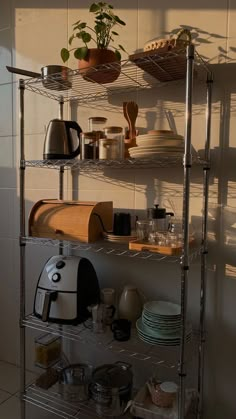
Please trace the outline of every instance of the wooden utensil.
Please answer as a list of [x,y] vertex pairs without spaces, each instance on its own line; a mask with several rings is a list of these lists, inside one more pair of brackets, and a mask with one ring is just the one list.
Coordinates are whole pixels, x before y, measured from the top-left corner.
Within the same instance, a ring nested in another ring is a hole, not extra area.
[[124,116],[128,123],[128,125],[130,125],[129,116],[128,118],[127,111],[127,102],[123,102],[123,112]]
[[126,111],[129,122],[129,137],[131,140],[136,138],[136,132],[135,123],[137,118],[138,112],[138,104],[133,101],[129,101],[131,102],[127,102],[126,107]]

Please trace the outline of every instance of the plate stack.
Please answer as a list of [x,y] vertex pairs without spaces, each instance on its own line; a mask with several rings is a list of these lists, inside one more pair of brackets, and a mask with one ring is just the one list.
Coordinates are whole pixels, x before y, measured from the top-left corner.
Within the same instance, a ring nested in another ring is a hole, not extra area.
[[129,148],[129,153],[132,158],[142,158],[146,157],[163,156],[179,156],[183,155],[184,151],[184,137],[180,135],[174,134],[174,132],[169,130],[155,130],[150,132],[149,130],[147,134],[137,136],[136,141],[137,147],[133,147]]
[[116,235],[112,232],[103,232],[103,236],[105,241],[111,242],[116,243],[114,242],[121,243],[129,243],[129,242],[137,239],[137,236],[131,235],[128,236]]
[[[137,330],[139,338],[145,342],[151,344],[159,345],[164,346],[176,346],[180,344],[181,315],[181,309],[180,305],[171,302],[165,301],[150,301],[145,303],[143,308],[142,317],[137,320],[136,325]],[[191,337],[191,325],[187,323],[187,331],[186,338],[188,342]]]

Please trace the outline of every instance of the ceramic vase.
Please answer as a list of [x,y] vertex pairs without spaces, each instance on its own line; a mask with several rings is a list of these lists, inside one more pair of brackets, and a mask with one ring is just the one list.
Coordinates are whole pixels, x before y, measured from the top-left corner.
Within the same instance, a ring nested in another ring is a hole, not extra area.
[[132,322],[132,326],[135,326],[136,320],[141,316],[143,303],[143,299],[140,294],[138,290],[135,286],[130,285],[126,285],[128,286],[125,286],[120,297],[118,307],[118,313],[120,318],[124,318],[129,320]]

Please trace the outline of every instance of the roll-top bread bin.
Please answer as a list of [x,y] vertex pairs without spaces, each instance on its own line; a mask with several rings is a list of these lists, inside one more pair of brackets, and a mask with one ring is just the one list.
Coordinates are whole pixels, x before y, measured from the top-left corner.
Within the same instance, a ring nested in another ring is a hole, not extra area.
[[77,240],[83,242],[94,242],[102,238],[102,232],[112,230],[113,218],[113,203],[109,201],[105,202],[93,202],[71,201],[48,199],[46,199],[36,202],[31,211],[29,217],[29,236],[48,238],[63,240]]

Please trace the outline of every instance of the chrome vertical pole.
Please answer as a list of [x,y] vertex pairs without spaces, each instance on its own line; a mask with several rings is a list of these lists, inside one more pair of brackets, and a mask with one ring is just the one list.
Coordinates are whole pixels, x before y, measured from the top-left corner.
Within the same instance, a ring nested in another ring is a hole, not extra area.
[[198,402],[197,417],[198,419],[202,418],[203,408],[203,395],[204,373],[204,360],[206,332],[205,329],[205,316],[206,294],[207,270],[207,264],[208,244],[207,237],[208,225],[207,221],[208,217],[208,204],[209,188],[210,166],[210,146],[211,124],[212,89],[213,77],[210,72],[207,77],[207,92],[206,115],[206,130],[205,153],[205,163],[203,169],[203,209],[202,232],[201,268],[201,276],[200,299],[200,332],[199,341],[198,364]]
[[184,170],[183,201],[183,219],[182,229],[183,231],[183,250],[181,260],[181,330],[180,349],[179,372],[179,392],[178,415],[178,419],[184,419],[185,413],[185,384],[186,374],[185,355],[186,333],[187,306],[188,284],[189,260],[189,212],[190,190],[190,175],[192,162],[191,147],[192,110],[192,100],[193,78],[194,54],[194,45],[189,45],[186,52],[187,61],[186,84],[186,98],[185,121],[185,144],[183,164]]
[[[63,200],[64,196],[64,166],[61,166],[59,172],[59,199],[62,200]],[[63,119],[64,100],[62,96],[60,97],[59,106],[59,119]],[[61,242],[60,245],[59,250],[59,254],[63,254],[63,242]]]
[[25,317],[25,243],[23,243],[23,237],[25,237],[25,162],[24,139],[24,95],[25,87],[24,80],[20,79],[19,81],[20,101],[20,166],[19,170],[20,178],[20,235],[19,239],[20,249],[20,394],[21,398],[20,405],[20,418],[25,419],[25,402],[23,398],[25,391],[25,369],[26,365],[25,360],[25,327],[23,324]]

